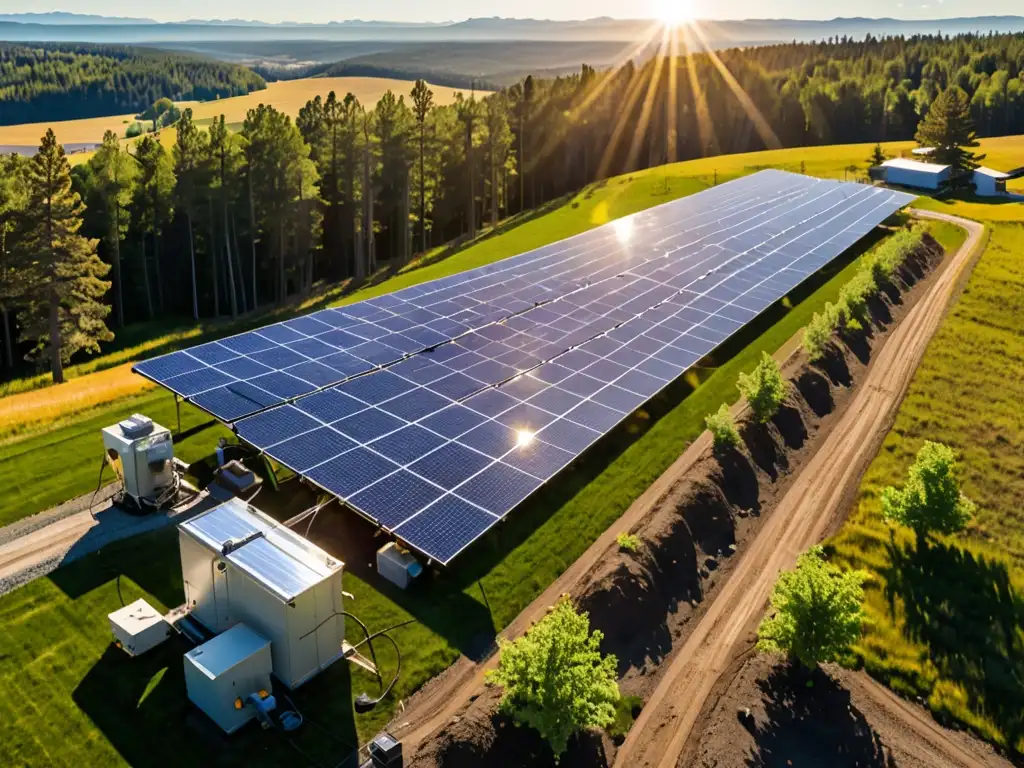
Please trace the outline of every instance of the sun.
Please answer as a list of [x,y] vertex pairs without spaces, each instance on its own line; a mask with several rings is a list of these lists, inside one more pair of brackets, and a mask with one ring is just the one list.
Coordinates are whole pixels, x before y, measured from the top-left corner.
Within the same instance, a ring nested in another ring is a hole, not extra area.
[[694,13],[694,5],[693,0],[653,0],[653,8],[656,19],[669,27],[678,27],[693,20]]

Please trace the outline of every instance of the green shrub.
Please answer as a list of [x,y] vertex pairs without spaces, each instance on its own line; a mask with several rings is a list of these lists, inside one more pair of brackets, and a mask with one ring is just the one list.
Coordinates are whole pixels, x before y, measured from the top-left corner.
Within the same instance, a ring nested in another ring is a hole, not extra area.
[[614,721],[620,695],[616,680],[617,658],[613,655],[602,656],[599,649],[603,634],[599,631],[590,632],[588,615],[577,611],[565,595],[541,620],[519,639],[510,642],[499,638],[500,655],[497,669],[487,674],[487,681],[504,688],[500,709],[519,723],[535,728],[551,746],[556,758],[565,752],[569,738],[578,731],[592,727],[605,728]]
[[725,451],[738,446],[740,442],[740,437],[736,427],[734,419],[727,405],[722,404],[716,412],[707,416],[705,420],[706,427],[712,434],[714,449],[718,451]]
[[819,360],[824,356],[838,326],[839,319],[837,306],[828,302],[821,313],[815,313],[813,317],[804,330],[803,346],[811,362]]
[[132,138],[140,135],[144,132],[143,127],[140,122],[134,121],[125,129],[125,138]]
[[958,532],[966,526],[975,512],[975,504],[961,492],[956,475],[956,461],[953,449],[941,443],[926,441],[916,455],[915,463],[909,468],[907,481],[901,490],[891,486],[883,490],[881,498],[882,516],[888,521],[907,526],[914,530],[919,540],[932,531],[947,534]]
[[775,613],[763,620],[758,631],[758,650],[784,653],[810,669],[822,662],[833,661],[845,655],[860,636],[864,615],[862,604],[864,599],[863,584],[867,577],[862,571],[844,571],[826,561],[822,547],[814,546],[798,558],[795,570],[782,572],[773,590],[770,604]]
[[622,532],[617,535],[616,541],[620,549],[634,553],[636,553],[640,548],[642,544],[641,539],[636,535],[626,532]]
[[762,352],[761,361],[752,373],[739,375],[737,385],[740,392],[747,400],[757,420],[762,423],[769,421],[777,412],[788,394],[789,386],[783,377],[778,364],[767,352]]

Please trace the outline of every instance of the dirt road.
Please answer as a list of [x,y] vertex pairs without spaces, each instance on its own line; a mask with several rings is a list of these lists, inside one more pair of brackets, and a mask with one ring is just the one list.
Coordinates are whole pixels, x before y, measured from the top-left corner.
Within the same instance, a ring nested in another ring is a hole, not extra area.
[[929,342],[941,322],[964,268],[969,264],[983,234],[982,225],[942,214],[916,212],[919,216],[950,221],[965,228],[970,236],[910,313],[888,339],[851,404],[816,454],[800,473],[672,662],[616,755],[615,766],[674,768],[708,695],[733,656],[735,645],[743,640],[762,613],[779,571],[793,566],[798,554],[822,538],[848,505],[863,472],[880,447]]

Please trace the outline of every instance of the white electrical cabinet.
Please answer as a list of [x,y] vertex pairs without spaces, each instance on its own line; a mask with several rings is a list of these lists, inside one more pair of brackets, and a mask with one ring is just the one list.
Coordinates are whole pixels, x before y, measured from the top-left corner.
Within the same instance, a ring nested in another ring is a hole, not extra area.
[[377,551],[377,568],[380,575],[402,589],[406,589],[410,582],[422,573],[422,566],[411,553],[399,548],[395,542],[389,542]]
[[141,506],[144,500],[153,497],[161,490],[173,484],[173,443],[170,431],[137,413],[130,418],[102,430],[104,446],[107,456],[115,471],[123,481],[125,494]]
[[247,702],[250,695],[270,695],[272,663],[270,641],[243,624],[238,624],[184,655],[185,682],[189,699],[227,733],[232,733],[256,717],[256,708]]
[[136,656],[145,652],[162,643],[171,633],[171,628],[160,613],[142,598],[108,615],[112,633],[118,645],[131,656]]
[[293,690],[342,657],[344,622],[342,615],[342,563],[296,533],[241,500],[232,499],[179,525],[179,542],[186,602],[190,615],[216,634],[242,622],[271,641],[274,676]]

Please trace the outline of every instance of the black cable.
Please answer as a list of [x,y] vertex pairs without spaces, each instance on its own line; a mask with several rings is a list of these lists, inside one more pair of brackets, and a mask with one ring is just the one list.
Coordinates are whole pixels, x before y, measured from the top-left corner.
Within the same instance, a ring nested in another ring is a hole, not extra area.
[[[356,616],[346,611],[335,611],[319,623],[311,630],[300,637],[300,641],[312,634],[329,621],[338,616],[347,616],[354,620],[363,630],[368,639],[370,634],[367,626]],[[377,661],[371,642],[370,649],[371,658],[376,669]],[[378,671],[378,684],[383,685]]]
[[121,577],[121,573],[119,572],[116,578],[116,587],[118,596],[122,607],[126,607],[126,604],[121,591],[121,586],[120,581]]
[[92,512],[96,496],[99,492],[102,486],[102,481],[103,475],[107,462],[106,456],[105,454],[101,461],[101,465],[96,489],[92,495],[88,509],[91,517],[95,518]]

